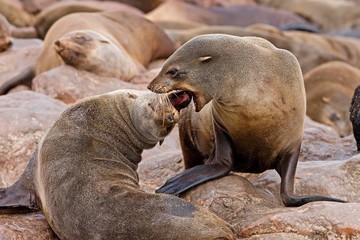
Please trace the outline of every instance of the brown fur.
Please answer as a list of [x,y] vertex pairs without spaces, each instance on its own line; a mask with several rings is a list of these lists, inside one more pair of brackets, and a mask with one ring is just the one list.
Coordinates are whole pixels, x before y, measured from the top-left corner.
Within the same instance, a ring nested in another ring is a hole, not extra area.
[[352,134],[352,129],[349,112],[351,101],[355,89],[360,83],[360,70],[350,65],[343,62],[328,62],[317,67],[308,72],[304,77],[307,99],[307,115],[314,120],[333,127],[339,135],[343,137]]
[[[144,149],[152,148],[169,133],[179,118],[179,113],[170,103],[164,95],[160,96],[149,92],[130,90],[121,90],[85,99],[77,103],[61,114],[39,144],[35,165],[32,166],[35,192],[37,198],[49,224],[60,239],[181,239],[234,239],[232,231],[228,224],[206,210],[197,207],[179,198],[167,195],[146,193],[140,190],[138,176],[136,172],[137,166],[141,160],[141,154]],[[0,199],[0,205],[4,205],[4,199]]]
[[223,176],[232,171],[260,173],[268,169],[276,169],[281,177],[281,197],[286,206],[298,206],[308,202],[322,200],[337,201],[341,200],[318,196],[293,196],[293,188],[295,171],[300,149],[306,106],[305,88],[299,64],[294,55],[285,50],[277,48],[265,39],[254,37],[239,37],[221,34],[210,34],[196,37],[186,43],[167,59],[160,73],[149,85],[150,90],[161,93],[173,90],[184,90],[190,92],[193,96],[196,111],[190,108],[183,111],[179,125],[181,143],[185,165],[188,169],[173,178],[169,179],[157,192],[180,194],[191,187],[206,181]]

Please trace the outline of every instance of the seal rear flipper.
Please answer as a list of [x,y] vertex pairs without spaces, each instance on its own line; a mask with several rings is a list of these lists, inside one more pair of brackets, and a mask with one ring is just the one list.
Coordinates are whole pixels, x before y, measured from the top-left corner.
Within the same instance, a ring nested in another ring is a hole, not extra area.
[[282,159],[279,162],[276,169],[279,174],[281,178],[280,194],[284,205],[288,207],[295,207],[300,206],[307,203],[317,201],[331,201],[345,203],[346,201],[330,197],[314,195],[306,196],[294,196],[294,180],[297,163],[300,152],[300,148],[301,144],[298,144],[294,151],[283,155]]
[[2,95],[6,94],[13,88],[20,84],[25,85],[31,87],[32,81],[35,75],[35,71],[33,66],[28,66],[30,67],[25,68],[21,73],[11,78],[3,83],[0,87],[0,95]]
[[155,191],[157,193],[165,193],[174,195],[178,195],[195,186],[207,181],[215,179],[227,175],[230,171],[229,167],[221,164],[216,163],[212,164],[199,165],[192,168],[188,169],[181,173],[166,181],[164,185]]

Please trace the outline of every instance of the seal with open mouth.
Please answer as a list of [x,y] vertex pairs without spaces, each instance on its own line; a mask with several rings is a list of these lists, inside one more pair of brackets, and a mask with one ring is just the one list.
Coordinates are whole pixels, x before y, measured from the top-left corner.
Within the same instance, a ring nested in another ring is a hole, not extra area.
[[143,150],[153,147],[167,136],[179,119],[179,110],[190,103],[191,98],[180,93],[158,95],[149,91],[120,90],[113,92],[88,98],[80,101],[63,112],[44,136],[23,175],[14,185],[0,191],[0,213],[14,213],[25,210],[32,211],[42,210],[49,224],[60,239],[181,239],[235,239],[232,229],[228,224],[213,214],[186,201],[174,196],[147,193],[140,190],[138,176],[136,172]]
[[193,98],[194,104],[182,111],[179,123],[180,139],[186,170],[167,181],[157,192],[173,194],[177,195],[203,182],[223,176],[232,171],[259,173],[269,169],[276,169],[281,177],[281,196],[283,203],[287,206],[297,206],[314,201],[343,201],[335,198],[320,196],[294,196],[293,192],[295,171],[300,150],[306,106],[304,84],[300,66],[294,55],[285,50],[277,48],[265,39],[254,37],[239,37],[222,34],[210,34],[196,37],[186,43],[171,55],[164,64],[162,69],[156,78],[149,84],[148,89],[158,93],[163,93],[175,90],[183,90],[185,95]]

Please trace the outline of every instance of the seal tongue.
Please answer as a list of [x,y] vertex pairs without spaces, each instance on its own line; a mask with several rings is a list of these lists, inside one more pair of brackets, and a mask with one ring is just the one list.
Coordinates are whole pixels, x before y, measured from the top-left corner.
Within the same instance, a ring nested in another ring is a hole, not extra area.
[[183,91],[178,91],[180,92],[175,92],[168,95],[168,97],[172,105],[179,111],[183,108],[187,107],[191,101],[192,97],[192,96],[189,92]]

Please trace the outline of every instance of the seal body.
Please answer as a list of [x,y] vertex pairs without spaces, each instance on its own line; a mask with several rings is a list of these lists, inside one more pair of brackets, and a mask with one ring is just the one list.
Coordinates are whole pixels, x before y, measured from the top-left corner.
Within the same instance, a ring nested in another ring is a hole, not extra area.
[[296,58],[289,52],[275,47],[265,39],[254,37],[239,37],[222,34],[212,34],[196,37],[186,43],[173,54],[164,64],[163,68],[159,74],[149,85],[149,89],[156,92],[166,92],[174,90],[184,90],[193,96],[194,106],[182,111],[182,115],[179,125],[181,143],[186,170],[178,176],[168,180],[158,192],[178,194],[202,182],[223,176],[232,171],[259,173],[269,169],[276,169],[281,177],[281,197],[286,206],[297,206],[312,201],[323,199],[339,201],[335,199],[319,196],[293,197],[293,188],[295,171],[301,145],[303,125],[306,107],[305,90],[301,70]]
[[[37,204],[44,213],[49,224],[60,239],[202,239],[234,239],[231,228],[223,221],[209,212],[179,198],[162,194],[152,194],[141,191],[136,171],[143,149],[151,148],[168,135],[179,118],[178,108],[186,106],[191,100],[185,96],[168,101],[166,97],[149,92],[130,90],[121,90],[85,99],[75,104],[60,115],[41,141],[30,166],[16,185],[2,191],[0,202],[1,207],[27,207],[36,210]],[[25,177],[32,180],[25,182]],[[25,195],[34,192],[30,197]]]

